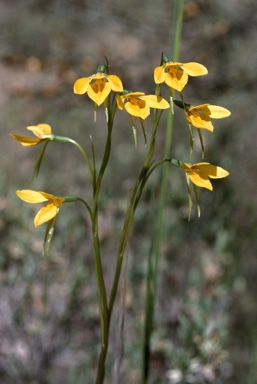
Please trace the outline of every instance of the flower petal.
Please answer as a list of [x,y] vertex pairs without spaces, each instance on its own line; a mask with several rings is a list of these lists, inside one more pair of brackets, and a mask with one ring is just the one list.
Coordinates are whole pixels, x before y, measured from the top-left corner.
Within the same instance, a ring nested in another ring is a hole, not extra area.
[[132,96],[136,96],[134,97],[138,98],[145,95],[145,93],[141,92],[130,92],[122,96],[124,98],[130,98]]
[[196,106],[192,106],[192,104],[189,108],[189,111],[196,110],[203,110],[208,112],[209,115],[210,113],[210,111],[206,108],[204,108],[210,106],[210,104],[209,103],[205,103],[205,104],[198,105]]
[[40,138],[44,138],[47,134],[47,136],[52,134],[52,130],[50,125],[46,124],[39,124],[35,126],[29,126],[28,125],[27,130],[32,131],[35,135],[36,136]]
[[205,188],[209,190],[213,190],[212,184],[211,183],[208,177],[209,176],[204,175],[200,175],[196,173],[193,173],[188,175],[191,181],[196,185],[200,187],[201,187]]
[[116,98],[117,105],[120,110],[123,110],[125,107],[123,102],[123,98],[119,95],[117,95]]
[[14,134],[10,134],[11,138],[12,137],[19,142],[21,146],[34,146],[40,144],[42,141],[42,139],[30,138],[27,137]]
[[194,62],[190,62],[188,63],[174,63],[181,67],[188,75],[193,76],[199,76],[208,74],[208,71],[206,67],[201,64]]
[[64,198],[60,197],[54,197],[53,201],[53,205],[57,206],[57,207],[61,206],[61,205],[65,200]]
[[37,227],[42,224],[50,220],[58,214],[59,208],[51,204],[48,204],[40,209],[36,215],[34,219],[34,225]]
[[[44,192],[40,191],[39,193],[41,193],[46,199],[52,203],[54,203],[55,200],[56,202],[56,199],[60,199],[55,196],[51,194]],[[64,201],[64,200],[62,197],[61,199]],[[55,205],[57,204],[53,204]]]
[[140,99],[145,100],[150,108],[165,109],[169,108],[170,106],[168,102],[163,98],[161,96],[151,95],[148,95],[140,97]]
[[84,77],[86,78],[81,78],[77,80],[76,81],[74,85],[74,93],[77,94],[82,94],[86,93],[91,79],[91,77]]
[[231,115],[231,112],[225,108],[218,106],[213,105],[209,105],[208,108],[210,111],[210,117],[213,118],[220,119],[218,118],[223,118],[227,117]]
[[188,81],[188,75],[184,71],[180,69],[176,69],[175,67],[171,66],[170,66],[169,70],[166,74],[165,79],[165,83],[170,87],[180,92],[181,92],[187,83]]
[[222,168],[218,166],[212,165],[208,163],[197,163],[199,164],[195,164],[199,170],[201,174],[205,173],[209,177],[214,179],[219,178],[223,178],[229,175],[229,172]]
[[114,75],[109,75],[107,78],[108,81],[111,87],[112,91],[117,92],[122,92],[123,90],[123,86],[121,81],[118,76]]
[[50,196],[53,198],[55,197],[52,195],[47,194],[43,192],[39,192],[31,190],[19,190],[17,191],[16,192],[17,196],[22,200],[29,203],[39,203],[44,202],[49,200],[48,196]]
[[197,128],[204,129],[213,132],[214,128],[212,123],[209,117],[205,115],[198,115],[197,113],[191,114],[189,117],[185,112],[185,116],[188,122],[193,126]]
[[154,80],[156,84],[159,84],[164,82],[165,80],[165,73],[164,68],[163,66],[159,66],[154,69]]
[[108,76],[108,75],[102,72],[97,72],[97,73],[92,75],[89,77],[91,81],[93,78],[93,80],[107,78]]
[[137,104],[132,104],[131,102],[127,102],[125,105],[125,108],[128,113],[133,116],[138,117],[144,120],[150,113],[150,108],[146,103],[144,100],[138,100]]
[[204,165],[209,165],[209,163],[198,163],[194,164],[186,163],[182,163],[182,166],[186,175],[190,178],[191,182],[200,187],[201,187],[205,188],[209,190],[213,190],[212,184],[211,183],[208,177],[209,176],[204,173],[200,172],[199,167],[199,166]]

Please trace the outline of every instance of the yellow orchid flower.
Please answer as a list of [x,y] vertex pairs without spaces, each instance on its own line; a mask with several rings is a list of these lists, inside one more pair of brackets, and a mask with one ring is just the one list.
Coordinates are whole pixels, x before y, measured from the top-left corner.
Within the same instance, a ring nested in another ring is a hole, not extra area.
[[194,184],[199,187],[201,187],[205,188],[209,190],[213,190],[212,184],[211,183],[209,179],[223,178],[229,175],[229,172],[228,172],[222,168],[211,164],[206,162],[201,162],[199,163],[192,164],[188,163],[183,163],[181,164],[187,176],[191,181]]
[[154,71],[154,79],[156,84],[159,84],[165,82],[167,86],[181,92],[187,83],[188,81],[188,75],[193,76],[200,76],[208,74],[208,69],[201,64],[193,62],[183,63],[168,61],[167,62],[168,58],[164,58],[164,62],[163,65],[156,67]]
[[55,196],[44,192],[29,190],[19,190],[15,192],[19,198],[24,201],[30,203],[35,203],[50,202],[39,210],[34,219],[34,223],[35,227],[37,227],[42,224],[56,217],[59,211],[59,208],[65,200],[64,198]]
[[219,106],[207,104],[201,104],[203,105],[194,106],[190,105],[189,108],[186,104],[184,109],[185,113],[185,116],[188,122],[193,126],[197,128],[204,129],[208,130],[212,132],[214,129],[213,125],[210,118],[219,119],[228,117],[231,113],[230,111],[225,108]]
[[53,137],[52,133],[51,126],[47,124],[39,124],[35,126],[28,126],[26,129],[33,132],[34,134],[37,138],[31,138],[14,134],[10,134],[11,138],[12,137],[19,142],[21,146],[34,146],[40,144],[45,141],[49,140]]
[[117,104],[119,109],[123,110],[125,109],[131,116],[138,117],[143,120],[144,120],[149,116],[150,112],[150,108],[161,109],[166,109],[170,107],[169,103],[166,100],[159,96],[153,95],[145,95],[145,93],[139,92],[128,92],[121,95],[116,96]]
[[123,86],[121,81],[119,77],[115,75],[109,75],[103,72],[105,65],[98,68],[97,73],[92,75],[93,76],[81,78],[76,81],[74,85],[74,94],[83,94],[87,93],[89,97],[97,104],[97,106],[101,105],[106,99],[109,95],[111,91],[118,92],[123,92]]

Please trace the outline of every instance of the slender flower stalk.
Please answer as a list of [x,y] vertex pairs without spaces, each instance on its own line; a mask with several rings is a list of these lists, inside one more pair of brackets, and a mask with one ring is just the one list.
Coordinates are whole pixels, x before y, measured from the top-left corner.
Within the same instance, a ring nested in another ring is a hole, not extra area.
[[109,159],[111,151],[111,144],[113,124],[116,109],[116,105],[115,101],[111,106],[109,97],[108,99],[108,114],[109,118],[107,122],[108,130],[104,153],[99,172],[95,182],[95,187],[93,193],[93,202],[94,200],[92,216],[92,230],[94,249],[94,254],[96,278],[98,291],[98,302],[100,314],[101,328],[101,350],[98,362],[96,384],[102,384],[105,376],[105,362],[108,350],[110,317],[110,311],[108,306],[107,297],[103,273],[100,249],[98,225],[98,200],[102,181]]
[[109,302],[109,315],[111,318],[112,311],[116,296],[124,254],[127,242],[137,205],[141,197],[146,180],[147,180],[154,153],[156,135],[159,119],[160,118],[156,118],[153,125],[153,129],[149,146],[143,166],[139,175],[136,181],[135,185],[131,194],[129,205],[127,209],[120,241],[117,257],[117,261],[115,273],[114,280]]
[[94,180],[93,173],[93,168],[86,152],[78,142],[68,137],[54,135],[53,141],[54,139],[56,142],[65,143],[70,143],[74,145],[78,148],[85,160],[88,167],[89,172],[91,181],[93,184],[93,178]]

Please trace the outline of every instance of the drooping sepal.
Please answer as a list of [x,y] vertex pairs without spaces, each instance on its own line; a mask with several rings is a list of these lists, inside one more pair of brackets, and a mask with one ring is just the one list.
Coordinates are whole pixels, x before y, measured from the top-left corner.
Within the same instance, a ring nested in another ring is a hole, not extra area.
[[55,224],[56,222],[57,216],[55,216],[52,220],[48,221],[46,227],[44,239],[43,250],[43,256],[44,256],[48,257],[49,255],[50,246],[54,231]]
[[33,179],[38,176],[38,175],[43,158],[45,150],[46,150],[47,145],[49,142],[50,141],[45,141],[45,142],[39,155],[34,165],[34,170],[32,178]]
[[144,138],[145,147],[146,145],[147,147],[147,139],[145,131],[144,123],[143,119],[140,119],[140,122]]
[[190,221],[191,217],[192,207],[193,203],[192,202],[192,197],[190,185],[190,180],[187,174],[186,176],[187,183],[188,199],[188,221]]

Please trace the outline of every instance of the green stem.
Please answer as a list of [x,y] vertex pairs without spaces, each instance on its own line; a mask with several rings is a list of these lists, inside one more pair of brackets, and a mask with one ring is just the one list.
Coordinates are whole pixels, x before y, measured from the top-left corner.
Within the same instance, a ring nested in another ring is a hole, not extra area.
[[131,195],[129,205],[125,217],[120,243],[118,250],[117,261],[114,278],[113,284],[110,296],[109,305],[109,322],[111,317],[114,303],[116,298],[122,265],[124,253],[133,220],[137,205],[139,201],[142,194],[145,183],[151,164],[154,152],[155,146],[155,138],[158,125],[162,112],[155,116],[153,130],[149,147],[144,164],[138,177]]
[[88,166],[88,167],[90,174],[91,181],[93,184],[93,172],[91,164],[88,157],[86,153],[79,143],[72,139],[68,137],[62,136],[60,136],[54,135],[53,138],[54,136],[53,140],[59,142],[63,142],[67,143],[68,142],[74,145],[79,149],[83,156]]
[[175,32],[176,30],[175,37],[173,43],[173,60],[176,61],[179,59],[179,54],[181,38],[183,22],[184,2],[184,0],[179,0],[178,3],[178,7],[176,21],[176,27]]
[[[150,350],[151,346],[151,338],[153,326],[154,312],[156,299],[157,289],[158,268],[163,225],[163,216],[166,199],[168,182],[168,165],[163,167],[161,178],[161,186],[159,204],[158,215],[155,229],[154,230],[156,234],[155,243],[149,253],[148,263],[147,282],[146,313],[144,336],[143,362],[142,383],[146,384],[148,379]],[[176,18],[176,24],[175,35],[173,43],[173,61],[178,61],[180,42],[183,20],[184,0],[179,0]],[[169,111],[167,123],[167,128],[165,141],[164,158],[169,157],[171,149],[173,129],[173,114]],[[159,163],[153,168],[161,164]],[[149,175],[151,174],[152,170]]]
[[94,183],[94,202],[92,218],[92,228],[94,248],[95,267],[98,297],[98,302],[100,314],[101,330],[101,350],[98,362],[98,364],[96,384],[102,384],[105,376],[105,362],[108,350],[109,328],[109,313],[105,286],[102,267],[99,238],[98,225],[98,201],[101,184],[109,160],[111,149],[111,138],[113,125],[113,121],[116,109],[116,102],[114,99],[111,109],[108,101],[108,131],[104,154],[98,176]]
[[66,203],[78,201],[80,201],[84,204],[87,209],[91,219],[92,221],[92,211],[90,205],[83,199],[75,195],[70,195],[66,196],[60,196],[64,198]]

